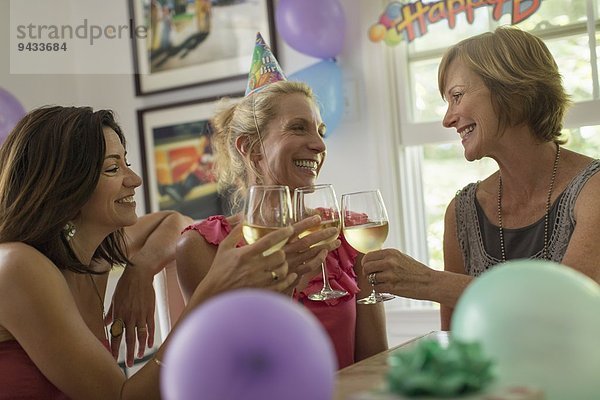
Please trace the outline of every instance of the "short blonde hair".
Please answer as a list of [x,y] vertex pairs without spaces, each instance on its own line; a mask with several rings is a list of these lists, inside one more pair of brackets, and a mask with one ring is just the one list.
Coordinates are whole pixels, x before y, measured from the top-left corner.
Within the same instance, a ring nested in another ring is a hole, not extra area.
[[[231,104],[230,99],[224,99],[220,110],[212,120],[213,130],[213,150],[215,157],[215,170],[219,192],[229,194],[232,208],[234,210],[239,209],[249,187],[249,176],[248,171],[252,171],[259,179],[262,175],[255,167],[251,160],[251,155],[262,152],[260,145],[260,138],[256,125],[263,136],[267,125],[274,119],[278,112],[279,98],[284,95],[299,93],[303,94],[316,105],[316,100],[310,87],[304,83],[292,81],[281,81],[268,85],[259,91],[242,99],[235,104]],[[247,137],[248,145],[246,154],[242,156],[237,150],[236,141],[238,137]]]
[[514,27],[499,27],[493,32],[484,33],[464,40],[448,49],[443,57],[438,70],[438,84],[441,95],[445,98],[444,90],[446,86],[448,69],[453,61],[458,59],[480,77],[491,93],[491,102],[499,118],[499,133],[507,128],[525,123],[531,128],[536,138],[543,142],[551,141],[562,143],[559,138],[566,110],[570,103],[569,98],[564,89],[558,67],[552,55],[543,41],[534,35]]

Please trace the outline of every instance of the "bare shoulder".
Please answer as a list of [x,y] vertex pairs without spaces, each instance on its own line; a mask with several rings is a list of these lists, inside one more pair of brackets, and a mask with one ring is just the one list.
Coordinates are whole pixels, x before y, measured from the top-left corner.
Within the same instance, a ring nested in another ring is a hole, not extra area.
[[600,172],[597,172],[589,178],[589,179],[582,188],[575,205],[575,211],[577,215],[580,211],[588,213],[588,211],[600,215]]
[[455,219],[456,209],[456,197],[453,197],[446,208],[446,212],[445,214],[446,216],[445,219],[454,217]]
[[32,269],[38,270],[43,268],[37,268],[41,264],[47,264],[54,267],[53,270],[59,271],[56,267],[47,257],[31,246],[21,242],[0,243],[0,277],[5,274],[11,274],[17,272],[23,274]]
[[2,243],[0,247],[0,315],[11,312],[15,304],[30,304],[35,303],[50,293],[58,293],[57,288],[62,287],[68,291],[63,274],[47,257],[33,247],[23,243]]
[[557,179],[558,189],[562,186],[566,186],[570,183],[572,179],[578,175],[594,161],[594,159],[583,154],[561,148],[561,152]]

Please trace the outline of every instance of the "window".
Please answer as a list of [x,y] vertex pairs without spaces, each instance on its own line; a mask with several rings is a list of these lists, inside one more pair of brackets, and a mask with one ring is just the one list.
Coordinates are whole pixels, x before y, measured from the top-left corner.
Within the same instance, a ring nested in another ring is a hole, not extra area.
[[[444,229],[444,214],[448,204],[457,191],[469,183],[481,180],[497,170],[497,166],[493,160],[487,158],[473,162],[466,161],[463,156],[463,149],[460,143],[453,143],[431,144],[423,145],[423,181],[426,216],[429,264],[432,268],[443,269],[443,254],[442,241]],[[584,126],[580,128],[564,130],[564,135],[568,142],[563,147],[594,157],[600,157],[600,125],[595,126]],[[453,172],[444,174],[444,178],[440,180],[440,174],[447,170]]]
[[[396,89],[400,112],[400,154],[403,180],[408,173],[410,179],[405,179],[403,190],[417,194],[402,201],[423,204],[404,204],[403,207],[411,212],[422,210],[421,221],[426,229],[419,230],[405,226],[405,252],[437,269],[443,268],[442,244],[444,215],[447,205],[457,191],[467,184],[485,178],[498,168],[491,158],[471,163],[464,160],[462,147],[455,132],[442,127],[441,122],[447,106],[441,99],[437,85],[437,68],[444,50],[461,39],[487,31],[493,31],[497,26],[510,24],[510,16],[505,14],[496,22],[492,17],[493,7],[476,8],[473,24],[469,25],[462,13],[457,19],[456,29],[450,30],[444,21],[429,25],[427,34],[397,48],[393,56],[399,83]],[[544,40],[558,63],[564,84],[574,103],[565,122],[564,134],[568,141],[566,147],[595,158],[600,157],[600,110],[599,58],[600,52],[600,0],[577,0],[570,2],[558,0],[543,0],[537,12],[517,26],[535,34]],[[415,232],[426,232],[414,240]],[[404,302],[413,307],[417,302]]]

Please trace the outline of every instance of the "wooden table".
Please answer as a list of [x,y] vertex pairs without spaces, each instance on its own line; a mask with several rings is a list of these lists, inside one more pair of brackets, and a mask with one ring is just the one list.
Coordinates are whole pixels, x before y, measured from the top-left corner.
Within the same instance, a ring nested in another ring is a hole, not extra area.
[[387,360],[389,355],[398,349],[413,345],[423,339],[436,339],[443,343],[447,343],[449,339],[449,332],[445,331],[435,331],[416,338],[383,352],[377,354],[343,369],[337,373],[336,386],[334,397],[335,400],[347,400],[350,395],[356,393],[371,390],[381,387],[384,383],[386,371],[388,370]]
[[[405,397],[389,394],[382,391],[374,392],[383,388],[386,373],[389,368],[387,361],[390,354],[400,348],[405,348],[412,346],[425,339],[433,339],[438,341],[445,347],[449,342],[449,331],[435,331],[416,338],[338,371],[336,379],[336,386],[333,400],[398,400]],[[496,387],[492,385],[484,391],[465,396],[460,396],[460,400],[544,400],[544,393],[538,389],[527,387]],[[451,397],[443,400],[451,400],[457,398]],[[425,400],[434,398],[420,398]]]

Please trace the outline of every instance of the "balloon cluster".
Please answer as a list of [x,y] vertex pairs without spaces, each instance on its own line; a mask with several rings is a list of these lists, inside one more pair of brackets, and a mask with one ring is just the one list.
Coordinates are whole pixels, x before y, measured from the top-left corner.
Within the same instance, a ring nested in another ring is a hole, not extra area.
[[333,397],[334,381],[337,364],[332,343],[323,328],[313,315],[303,307],[280,294],[252,289],[242,289],[220,295],[193,311],[173,333],[163,360],[164,365],[161,370],[160,383],[162,397],[168,400],[258,400],[275,399],[298,400],[329,400]]
[[322,117],[327,127],[327,133],[331,133],[338,125],[342,118],[344,105],[342,72],[334,58],[340,53],[343,48],[346,22],[342,6],[338,0],[281,0],[276,11],[276,20],[278,32],[291,47],[300,52],[324,60],[290,75],[289,79],[307,83],[313,90],[320,104]]
[[543,390],[546,400],[584,400],[597,398],[600,391],[600,381],[597,376],[600,368],[600,286],[593,280],[571,268],[547,261],[533,260],[516,260],[500,265],[478,278],[468,287],[460,298],[452,318],[452,339],[480,343],[485,353],[495,361],[497,382],[504,386],[532,386]]
[[398,2],[393,2],[388,4],[384,12],[380,17],[378,22],[370,27],[369,32],[369,39],[374,42],[378,42],[382,40],[389,46],[395,46],[399,44],[403,38],[399,33],[395,26],[401,21],[401,12],[403,5]]
[[0,146],[2,144],[10,132],[21,118],[27,113],[19,101],[9,92],[1,88],[0,89]]

